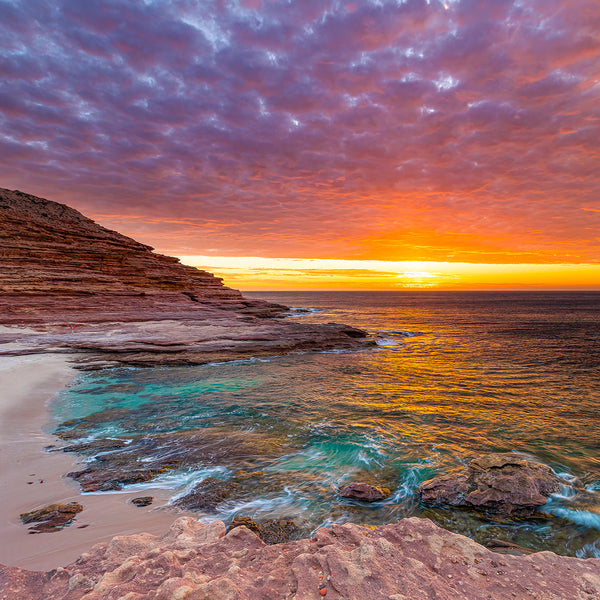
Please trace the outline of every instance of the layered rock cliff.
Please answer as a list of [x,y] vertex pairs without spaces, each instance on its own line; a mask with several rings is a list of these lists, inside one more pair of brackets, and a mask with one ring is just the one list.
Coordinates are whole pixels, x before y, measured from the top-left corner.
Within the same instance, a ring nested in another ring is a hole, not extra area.
[[70,207],[25,193],[0,188],[0,325],[27,327],[34,329],[0,331],[0,354],[51,351],[73,351],[86,354],[79,364],[94,367],[116,364],[148,365],[157,364],[201,364],[206,362],[332,348],[355,348],[371,343],[364,332],[341,325],[307,325],[287,320],[268,318],[286,315],[287,307],[263,301],[244,298],[240,292],[224,286],[222,280],[207,272],[180,264],[179,259],[154,253],[151,248],[119,233],[100,226]]
[[[70,207],[18,191],[0,189],[0,295],[50,295],[81,296],[98,295],[107,299],[113,296],[134,296],[177,294],[169,301],[178,300],[182,303],[195,302],[243,307],[244,300],[240,292],[224,286],[221,279],[205,271],[180,264],[179,259],[154,253],[152,248],[114,231],[104,228]],[[247,301],[248,305],[261,304]]]

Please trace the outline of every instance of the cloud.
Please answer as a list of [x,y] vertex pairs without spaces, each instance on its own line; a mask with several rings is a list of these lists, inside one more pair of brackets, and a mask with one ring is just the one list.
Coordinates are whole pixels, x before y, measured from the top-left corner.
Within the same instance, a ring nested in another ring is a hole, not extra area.
[[526,262],[600,262],[599,218],[592,209],[600,196],[600,89],[598,82],[600,6],[593,0],[455,1],[446,3],[421,0],[365,2],[252,0],[156,1],[0,0],[0,173],[3,184],[65,202],[166,252],[281,256],[456,260],[479,255],[494,261],[519,256]]

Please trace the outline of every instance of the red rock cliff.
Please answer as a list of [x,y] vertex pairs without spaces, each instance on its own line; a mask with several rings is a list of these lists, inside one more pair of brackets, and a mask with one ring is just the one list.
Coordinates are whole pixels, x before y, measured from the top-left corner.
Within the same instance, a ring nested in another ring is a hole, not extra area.
[[241,300],[241,293],[223,285],[222,280],[207,272],[180,264],[178,259],[154,253],[151,248],[119,233],[102,227],[68,206],[20,192],[0,188],[0,294],[117,294],[122,295],[157,294],[168,292],[178,292],[201,302]]

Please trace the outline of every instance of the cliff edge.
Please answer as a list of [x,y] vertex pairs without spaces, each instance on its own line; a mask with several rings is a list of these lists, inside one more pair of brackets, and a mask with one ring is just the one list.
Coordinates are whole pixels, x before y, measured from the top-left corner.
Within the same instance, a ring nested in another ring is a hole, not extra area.
[[0,326],[0,355],[51,351],[83,353],[77,365],[84,368],[96,368],[118,364],[137,365],[186,365],[312,350],[355,349],[374,343],[360,330],[337,324],[310,325],[277,318],[289,314],[287,307],[260,300],[247,299],[238,291],[225,286],[221,279],[205,271],[183,265],[175,258],[154,253],[150,247],[100,225],[68,206],[24,193],[0,188]]

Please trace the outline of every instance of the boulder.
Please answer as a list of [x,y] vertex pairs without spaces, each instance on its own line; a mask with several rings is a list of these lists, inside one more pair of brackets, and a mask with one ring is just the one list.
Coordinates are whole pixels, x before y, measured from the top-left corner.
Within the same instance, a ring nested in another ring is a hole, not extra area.
[[342,497],[365,502],[376,502],[384,499],[390,495],[390,490],[387,488],[375,486],[364,483],[351,483],[341,487],[338,494]]
[[550,494],[560,489],[560,482],[549,466],[509,453],[496,453],[473,459],[468,467],[455,472],[438,476],[422,483],[419,488],[421,499],[426,505],[459,507],[508,516],[528,516],[537,508],[545,504]]
[[76,502],[71,502],[64,504],[58,503],[49,505],[40,509],[21,514],[20,518],[23,524],[34,524],[27,529],[31,533],[39,533],[59,531],[73,522],[77,514],[83,510],[83,506]]

